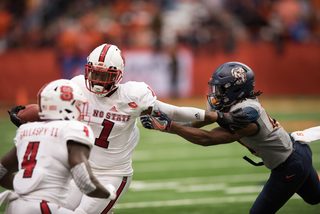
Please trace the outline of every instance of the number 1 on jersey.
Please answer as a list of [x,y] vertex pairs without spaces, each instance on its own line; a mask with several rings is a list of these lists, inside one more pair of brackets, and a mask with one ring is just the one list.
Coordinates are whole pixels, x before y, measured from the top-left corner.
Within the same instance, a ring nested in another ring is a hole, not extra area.
[[99,138],[96,138],[95,143],[96,146],[102,147],[107,149],[109,145],[109,141],[107,140],[114,125],[114,123],[105,119],[102,124],[103,128],[100,134]]

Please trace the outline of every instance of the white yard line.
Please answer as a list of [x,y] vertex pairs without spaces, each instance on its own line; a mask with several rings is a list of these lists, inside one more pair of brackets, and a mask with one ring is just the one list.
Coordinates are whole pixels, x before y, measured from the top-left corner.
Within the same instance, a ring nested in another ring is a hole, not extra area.
[[249,163],[244,160],[240,158],[226,158],[224,159],[217,159],[195,160],[182,160],[168,161],[164,161],[144,163],[139,163],[133,162],[133,166],[134,170],[141,172],[153,172],[170,171],[193,170],[206,169],[210,169],[233,168],[241,168],[252,167]]
[[[250,195],[248,196],[241,196],[219,197],[206,198],[192,199],[173,200],[165,201],[153,201],[147,202],[125,203],[119,203],[116,205],[116,209],[126,209],[139,208],[156,207],[160,207],[179,206],[192,205],[211,204],[232,203],[250,202],[254,202],[257,196],[255,195]],[[300,199],[302,200],[299,196],[295,195],[291,198],[294,199]]]
[[150,191],[157,190],[174,189],[179,191],[183,191],[182,189],[186,186],[191,185],[190,189],[194,188],[193,185],[206,185],[210,188],[214,188],[219,189],[222,185],[226,185],[226,183],[254,182],[262,182],[266,181],[269,177],[269,173],[258,173],[256,174],[251,174],[229,175],[212,176],[204,177],[193,177],[183,178],[165,179],[157,180],[143,181],[133,180],[130,186],[129,190],[134,191]]

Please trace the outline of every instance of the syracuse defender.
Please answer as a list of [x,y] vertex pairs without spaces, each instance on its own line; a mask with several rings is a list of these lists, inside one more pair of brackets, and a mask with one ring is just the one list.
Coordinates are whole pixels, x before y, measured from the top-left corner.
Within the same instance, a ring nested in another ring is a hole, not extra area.
[[[218,67],[214,72],[209,84],[208,102],[212,108],[218,111],[226,112],[234,109],[241,108],[243,113],[248,115],[251,123],[245,128],[236,129],[234,134],[219,127],[209,131],[206,130],[182,126],[171,121],[164,113],[157,111],[157,117],[150,117],[148,122],[145,126],[160,130],[167,130],[178,135],[195,144],[207,146],[230,143],[236,141],[248,148],[251,153],[261,158],[263,162],[258,164],[247,158],[248,161],[256,165],[264,165],[271,170],[271,174],[267,182],[250,210],[250,214],[274,214],[296,193],[308,203],[313,205],[320,203],[320,184],[317,172],[312,165],[312,153],[308,144],[301,144],[293,139],[283,128],[280,123],[269,116],[264,108],[262,107],[257,98],[261,93],[254,91],[255,82],[254,73],[247,65],[237,62],[228,62]],[[306,134],[310,139],[298,139],[300,140],[311,141],[317,139],[319,135],[312,133],[316,128]],[[202,122],[193,122],[193,127],[200,127]]]
[[[18,200],[10,201],[6,209],[6,213],[31,213],[35,214],[52,213],[75,213],[60,206],[66,206],[69,182],[72,177],[80,191],[89,196],[110,199],[115,199],[115,188],[110,184],[103,187],[93,175],[87,160],[94,142],[94,136],[90,127],[86,124],[77,120],[83,120],[86,116],[87,100],[80,88],[74,83],[69,80],[60,79],[52,82],[42,88],[38,94],[39,116],[45,122],[32,122],[21,125],[18,130],[14,139],[15,147],[2,158],[0,164],[0,185],[9,189],[14,188]],[[12,200],[12,194],[6,193],[1,194],[4,198],[10,196]],[[16,175],[13,174],[18,171]]]
[[[83,195],[72,181],[69,195],[68,196],[68,208],[74,209],[76,213],[104,214],[111,213],[115,204],[126,192],[130,184],[133,173],[131,156],[139,140],[139,131],[136,125],[137,119],[140,115],[151,114],[152,109],[160,109],[170,115],[174,120],[183,122],[190,121],[205,121],[209,123],[217,122],[231,129],[230,125],[241,126],[245,126],[249,122],[245,120],[246,116],[238,115],[235,113],[226,114],[213,112],[208,112],[197,108],[181,107],[174,106],[158,101],[154,91],[146,84],[142,82],[136,82],[130,81],[123,84],[120,84],[124,71],[125,61],[123,56],[120,50],[117,46],[109,44],[104,44],[94,49],[87,58],[87,63],[85,66],[85,75],[81,75],[74,77],[71,81],[80,86],[88,100],[89,105],[88,112],[90,116],[90,124],[95,136],[95,142],[89,160],[93,173],[99,180],[103,184],[111,183],[117,188],[117,198],[112,200],[93,198]],[[10,115],[13,122],[18,122],[13,110]]]

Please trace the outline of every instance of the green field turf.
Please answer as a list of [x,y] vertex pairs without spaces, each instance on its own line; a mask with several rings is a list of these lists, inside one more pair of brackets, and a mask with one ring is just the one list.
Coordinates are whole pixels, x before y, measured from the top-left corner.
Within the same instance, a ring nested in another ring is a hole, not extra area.
[[[251,206],[269,176],[269,170],[263,166],[254,167],[241,158],[246,155],[257,162],[261,160],[250,154],[248,150],[239,144],[235,143],[210,147],[203,147],[194,145],[175,135],[144,129],[139,124],[141,135],[139,143],[133,155],[133,163],[134,173],[133,180],[129,189],[125,195],[116,205],[115,214],[158,214],[162,213],[171,214],[206,214],[210,213],[225,214],[237,214],[248,213]],[[312,112],[301,111],[279,112],[274,111],[268,114],[287,126],[287,132],[297,131],[289,127],[303,127],[298,124],[320,124],[320,108]],[[282,214],[313,214],[320,213],[320,205],[312,206],[306,203],[296,195],[277,213]],[[2,119],[0,123],[0,134],[1,138],[0,151],[1,156],[13,147],[12,139],[15,134],[16,127],[8,120]],[[313,152],[314,167],[320,172],[320,140],[311,144]],[[5,205],[1,205],[0,213],[4,213]],[[210,126],[205,129],[214,128]]]

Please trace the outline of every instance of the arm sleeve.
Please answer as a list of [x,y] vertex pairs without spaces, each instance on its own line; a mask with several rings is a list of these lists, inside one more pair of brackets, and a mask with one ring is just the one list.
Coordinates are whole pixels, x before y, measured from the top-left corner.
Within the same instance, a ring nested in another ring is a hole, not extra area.
[[165,103],[162,102],[158,100],[155,103],[153,110],[159,110],[165,113],[172,121],[179,122],[199,121],[204,121],[205,114],[205,110],[191,107],[179,107]]
[[315,141],[320,140],[320,126],[316,126],[318,127],[314,127],[300,131],[293,132],[291,135],[295,140],[296,141],[298,141],[302,143],[309,144],[311,142]]

